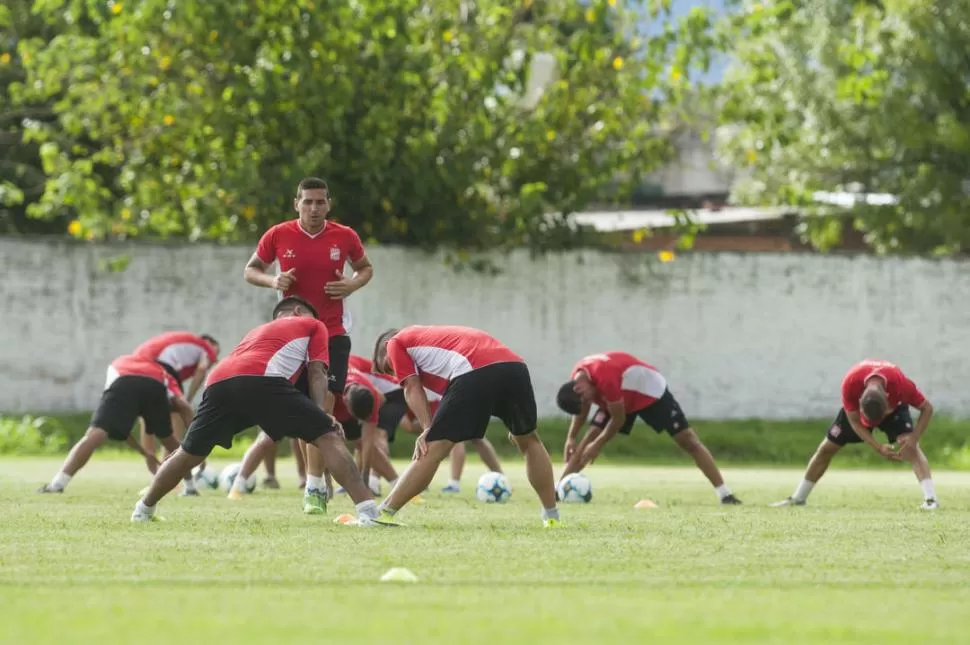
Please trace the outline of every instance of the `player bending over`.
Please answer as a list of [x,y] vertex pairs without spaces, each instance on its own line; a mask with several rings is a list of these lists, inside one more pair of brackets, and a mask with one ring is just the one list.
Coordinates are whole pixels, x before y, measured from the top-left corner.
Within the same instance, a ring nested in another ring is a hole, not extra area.
[[[484,437],[491,416],[498,416],[510,431],[510,438],[524,454],[528,477],[541,502],[541,516],[545,527],[557,526],[559,522],[551,460],[536,431],[537,415],[534,393],[528,369],[522,358],[483,331],[460,326],[411,326],[385,332],[377,339],[374,356],[374,367],[377,371],[396,375],[404,389],[406,401],[422,430],[416,441],[412,462],[382,504],[377,522],[388,525],[399,525],[394,515],[409,501],[427,488],[443,459],[448,456],[456,443]],[[439,408],[432,418],[424,387],[442,395]]]
[[[898,367],[886,361],[866,360],[852,367],[844,378],[841,386],[842,408],[809,463],[804,478],[790,497],[771,506],[804,505],[813,488],[826,471],[832,459],[846,444],[863,442],[890,461],[906,460],[910,462],[922,489],[924,501],[920,508],[926,510],[935,510],[938,506],[929,464],[918,443],[925,432],[933,413],[933,407],[916,386]],[[885,433],[891,443],[899,443],[901,449],[897,454],[890,445],[879,443],[873,435],[872,428],[878,428]],[[921,413],[914,427],[909,406],[917,408]]]
[[[181,390],[174,378],[154,360],[131,355],[116,358],[108,368],[105,388],[86,434],[71,450],[60,470],[49,483],[38,489],[40,493],[62,493],[73,477],[88,461],[95,450],[108,440],[124,441],[144,457],[149,471],[154,474],[160,465],[154,454],[143,449],[130,433],[138,417],[144,419],[146,431],[160,440],[168,455],[179,447],[179,443],[173,436],[169,409],[176,411],[187,426],[192,419],[192,408],[181,395]],[[191,475],[185,477],[191,485]]]
[[[651,365],[625,352],[608,352],[584,357],[572,370],[572,379],[560,388],[557,398],[559,408],[572,416],[564,452],[565,467],[561,477],[579,472],[599,455],[605,445],[618,433],[629,435],[638,416],[658,433],[666,431],[680,448],[693,458],[698,467],[714,487],[722,504],[741,504],[727,486],[711,454],[691,427],[679,405],[668,388],[666,378]],[[598,408],[588,431],[577,446],[576,438],[588,419],[591,406],[594,402]]]
[[[252,330],[223,362],[212,370],[197,414],[186,434],[183,444],[159,469],[146,495],[137,502],[131,518],[133,522],[153,520],[157,503],[177,485],[178,481],[205,459],[216,445],[230,448],[235,435],[254,425],[259,425],[272,441],[287,436],[302,439],[319,451],[322,462],[346,488],[356,505],[360,522],[366,526],[378,515],[373,496],[361,480],[360,474],[344,444],[340,425],[323,410],[328,389],[328,332],[311,305],[299,297],[288,297],[281,300],[274,309],[272,321]],[[308,372],[309,398],[293,385],[303,371]]]

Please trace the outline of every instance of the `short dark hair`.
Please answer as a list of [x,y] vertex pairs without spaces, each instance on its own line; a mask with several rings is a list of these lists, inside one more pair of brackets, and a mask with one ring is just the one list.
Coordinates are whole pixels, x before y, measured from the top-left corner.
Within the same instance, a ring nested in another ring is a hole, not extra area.
[[886,398],[883,393],[869,389],[865,391],[860,400],[860,405],[864,417],[869,421],[873,423],[879,423],[884,418],[886,409]]
[[204,333],[199,336],[204,340],[207,341],[212,344],[217,345],[219,345],[219,343],[213,336]]
[[306,190],[316,190],[321,189],[325,190],[328,198],[330,197],[330,191],[327,182],[323,179],[315,177],[307,177],[302,179],[298,185],[297,194],[298,199],[302,197],[302,193]]
[[299,305],[311,312],[315,318],[319,317],[315,308],[306,300],[298,296],[287,296],[280,300],[273,309],[272,318],[274,321],[281,313],[290,311],[294,309]]
[[381,346],[385,343],[400,330],[397,328],[392,328],[383,332],[377,337],[372,358],[372,366],[378,373],[382,372],[382,367],[378,360]]
[[560,409],[565,412],[572,415],[577,415],[581,411],[582,405],[582,400],[579,394],[575,390],[575,386],[576,382],[571,380],[561,386],[557,394],[557,404]]
[[370,389],[362,386],[353,386],[349,389],[348,396],[349,410],[354,418],[362,420],[367,419],[372,413],[376,403],[374,395]]

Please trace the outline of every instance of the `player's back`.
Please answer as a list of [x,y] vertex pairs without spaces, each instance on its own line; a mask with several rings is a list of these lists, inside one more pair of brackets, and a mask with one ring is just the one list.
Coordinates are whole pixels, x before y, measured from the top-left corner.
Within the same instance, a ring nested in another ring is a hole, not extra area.
[[488,333],[475,328],[460,326],[408,326],[395,335],[394,340],[402,344],[418,365],[422,367],[419,356],[432,363],[436,353],[444,352],[456,354],[466,359],[472,368],[477,368],[500,362],[525,362],[521,357]]
[[250,331],[223,361],[217,364],[210,374],[208,382],[212,383],[235,376],[250,375],[280,376],[293,379],[306,362],[308,349],[311,338],[322,334],[322,344],[326,346],[327,332],[325,325],[317,319],[307,316],[286,316],[261,325]]

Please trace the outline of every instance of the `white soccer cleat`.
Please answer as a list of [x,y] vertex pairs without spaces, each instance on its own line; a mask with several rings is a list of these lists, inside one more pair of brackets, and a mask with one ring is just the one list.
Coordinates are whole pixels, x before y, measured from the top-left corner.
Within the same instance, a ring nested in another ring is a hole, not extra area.
[[771,507],[776,507],[801,506],[806,504],[806,500],[796,500],[791,497],[786,498],[786,499],[770,504]]
[[136,510],[132,513],[131,520],[132,523],[142,523],[159,522],[163,521],[163,519],[153,514],[149,514],[140,512]]
[[928,499],[923,502],[920,507],[921,510],[937,510],[939,507],[938,502],[934,499]]

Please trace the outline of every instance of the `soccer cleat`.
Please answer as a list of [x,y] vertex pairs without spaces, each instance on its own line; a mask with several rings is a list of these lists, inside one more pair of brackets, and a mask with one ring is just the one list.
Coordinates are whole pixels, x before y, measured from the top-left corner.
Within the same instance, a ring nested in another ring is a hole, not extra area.
[[920,509],[923,510],[937,510],[939,507],[937,500],[933,499],[927,499],[921,504]]
[[460,493],[460,487],[452,485],[453,484],[449,484],[441,489],[441,493]]
[[304,496],[304,503],[303,510],[306,515],[321,515],[326,514],[327,508],[327,500],[326,491],[315,490],[307,490]]
[[153,514],[149,514],[139,513],[138,511],[134,511],[131,517],[131,523],[165,522],[164,518],[158,516]]
[[227,499],[237,501],[243,499],[243,493],[239,490],[233,486],[230,490],[227,496]]
[[796,500],[791,497],[789,497],[784,500],[770,504],[771,507],[801,506],[806,504],[806,500]]
[[721,499],[721,504],[730,505],[740,505],[742,504],[741,500],[736,497],[732,494],[730,494]]
[[402,523],[393,515],[384,510],[383,509],[378,516],[369,521],[374,524],[386,527],[405,527],[406,525]]
[[274,476],[268,476],[263,479],[262,486],[267,489],[276,490],[281,489],[278,481]]
[[178,497],[196,497],[201,496],[197,489],[193,488],[184,488]]
[[50,484],[46,484],[39,488],[38,488],[36,492],[45,494],[52,493],[63,493],[65,489],[61,488],[53,488]]
[[335,491],[335,495],[340,494],[345,494],[348,492],[347,491],[343,486],[339,486]]
[[543,520],[543,528],[560,528],[563,526],[561,520],[552,518],[547,518]]

